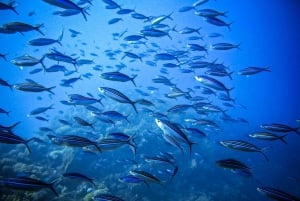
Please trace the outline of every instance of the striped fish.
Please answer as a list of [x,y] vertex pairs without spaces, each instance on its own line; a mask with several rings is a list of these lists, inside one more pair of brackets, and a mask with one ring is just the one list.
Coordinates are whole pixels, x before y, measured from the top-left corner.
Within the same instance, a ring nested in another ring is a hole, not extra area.
[[265,129],[269,131],[278,132],[286,133],[287,132],[294,132],[298,134],[299,136],[300,134],[300,133],[299,131],[300,127],[297,128],[293,128],[287,125],[275,123],[273,124],[264,124],[260,125],[260,127]]
[[136,113],[138,113],[136,108],[135,105],[136,102],[134,102],[131,100],[125,95],[119,91],[115,89],[107,87],[99,87],[98,90],[105,95],[112,99],[117,101],[121,103],[125,103],[130,104],[132,105]]
[[47,188],[51,190],[56,196],[60,196],[58,194],[53,187],[53,186],[58,180],[56,179],[54,180],[50,183],[46,183],[40,180],[31,178],[29,177],[19,177],[15,178],[1,178],[0,180],[0,184],[5,187],[11,189],[27,191],[38,191],[42,189]]
[[275,200],[282,201],[300,201],[300,198],[298,198],[285,192],[284,191],[273,188],[267,187],[258,187],[257,190],[258,191],[261,193],[266,195],[266,196],[271,198]]
[[96,147],[98,151],[102,152],[101,148],[98,146],[97,142],[95,142],[83,137],[74,135],[65,135],[61,136],[47,135],[48,138],[53,142],[59,145],[64,145],[74,147],[81,147],[94,146]]
[[35,140],[41,142],[43,141],[39,139],[34,137],[27,140],[25,140],[11,132],[10,130],[1,129],[0,132],[0,141],[1,143],[10,144],[24,144],[29,152],[30,154],[31,152],[31,151],[28,145],[29,142],[33,140]]
[[160,183],[161,185],[162,181],[158,179],[158,178],[151,174],[145,171],[139,170],[131,170],[130,173],[132,175],[147,182],[158,183]]
[[265,157],[267,161],[269,161],[268,157],[264,154],[263,149],[260,148],[252,144],[242,140],[223,140],[225,141],[220,141],[220,144],[223,146],[228,148],[237,150],[247,152],[258,152],[262,154]]

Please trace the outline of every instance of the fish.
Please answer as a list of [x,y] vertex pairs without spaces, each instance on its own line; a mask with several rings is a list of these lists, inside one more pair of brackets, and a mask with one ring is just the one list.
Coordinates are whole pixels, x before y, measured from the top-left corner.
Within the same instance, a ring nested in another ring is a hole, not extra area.
[[162,181],[153,175],[148,172],[141,170],[132,170],[131,169],[130,174],[138,178],[147,182],[156,183],[162,184]]
[[84,137],[79,136],[75,135],[66,135],[56,136],[48,134],[47,136],[50,140],[56,144],[61,145],[69,146],[74,147],[79,147],[94,146],[99,152],[103,152],[102,151],[97,142],[92,141]]
[[4,131],[3,130],[6,132],[10,132],[17,126],[22,122],[19,121],[9,126],[0,125],[0,131]]
[[234,48],[241,49],[239,48],[240,44],[222,43],[214,43],[216,44],[212,44],[210,47],[211,49],[216,50],[225,50],[234,49]]
[[15,89],[27,92],[40,92],[47,91],[52,94],[55,95],[51,90],[55,88],[57,86],[50,87],[46,87],[42,85],[35,82],[23,82],[25,83],[14,84],[13,86]]
[[262,187],[257,187],[257,191],[258,191],[263,194],[272,199],[279,201],[300,201],[300,198],[296,197],[295,196],[278,189],[274,188],[261,186]]
[[77,59],[79,58],[73,58],[58,51],[54,49],[51,49],[49,53],[46,53],[43,57],[43,58],[47,58],[55,61],[68,63],[73,64],[74,67],[77,72]]
[[19,15],[19,14],[16,9],[16,4],[15,6],[16,2],[15,1],[11,1],[7,4],[3,3],[4,2],[0,2],[0,10],[11,10],[18,15]]
[[205,21],[213,25],[218,26],[224,26],[228,27],[228,28],[231,32],[231,28],[230,25],[234,22],[228,23],[227,23],[220,19],[216,17],[204,17]]
[[35,39],[29,41],[28,44],[34,46],[45,46],[50,45],[56,43],[57,43],[61,46],[62,46],[61,41],[63,37],[63,31],[60,36],[59,35],[58,39],[45,38],[41,38]]
[[249,137],[262,140],[267,140],[271,141],[276,140],[280,140],[284,143],[287,144],[287,143],[284,138],[288,135],[289,134],[287,134],[280,136],[277,135],[272,133],[266,132],[259,132],[250,134],[249,133]]
[[152,26],[158,24],[159,24],[163,21],[167,19],[173,20],[171,17],[171,16],[173,13],[172,11],[171,13],[167,15],[163,15],[156,17],[154,17],[151,21]]
[[195,76],[195,79],[206,86],[219,91],[224,91],[226,92],[228,97],[230,97],[230,94],[229,93],[233,88],[230,89],[226,88],[224,84],[219,81],[215,79],[204,75],[199,75],[201,76]]
[[258,152],[262,154],[264,156],[267,161],[269,161],[268,157],[265,155],[264,150],[252,144],[242,140],[224,140],[219,143],[223,146],[228,148],[237,150],[247,152]]
[[172,37],[169,34],[169,32],[172,30],[168,31],[164,31],[157,29],[152,28],[150,29],[144,29],[140,31],[140,34],[146,37],[161,37],[168,36],[172,41]]
[[128,57],[134,59],[138,59],[142,62],[143,62],[142,57],[134,53],[125,51],[124,54],[124,56],[120,59],[125,59],[123,58]]
[[1,143],[10,144],[24,144],[26,147],[29,153],[31,153],[31,149],[29,148],[28,143],[34,140],[39,142],[43,142],[41,140],[35,137],[31,138],[27,140],[25,140],[19,136],[11,132],[11,130],[0,129],[0,141]]
[[199,6],[208,2],[210,0],[198,0],[191,5],[194,7],[195,7]]
[[69,101],[67,101],[71,104],[78,105],[90,105],[98,102],[99,103],[103,106],[102,101],[101,103],[102,98],[97,99],[92,97],[89,97],[78,94],[70,94],[68,95]]
[[299,130],[300,128],[300,127],[294,128],[291,127],[287,125],[283,124],[274,123],[272,124],[261,124],[260,127],[269,131],[285,133],[288,132],[294,132],[298,134],[299,136],[300,134]]
[[128,119],[128,116],[130,115],[125,116],[120,113],[116,111],[105,111],[107,112],[103,112],[100,114],[110,119],[118,121],[119,120],[124,120],[124,119],[129,123],[130,123]]
[[135,184],[143,183],[149,187],[149,184],[145,181],[139,178],[132,175],[128,175],[126,176],[120,177],[118,180],[121,182]]
[[77,10],[80,11],[83,16],[85,20],[86,22],[87,20],[86,14],[87,14],[85,10],[86,8],[79,7],[78,5],[74,3],[70,0],[43,0],[44,2],[54,6],[59,7],[65,9]]
[[30,67],[34,66],[38,64],[41,64],[43,68],[43,69],[47,69],[46,68],[43,62],[44,58],[43,56],[41,59],[38,59],[29,55],[22,55],[24,56],[20,56],[15,58],[10,61],[13,64],[21,67],[21,69],[24,67]]
[[267,67],[249,67],[245,68],[239,71],[238,72],[239,75],[245,75],[247,76],[257,74],[261,72],[271,72],[271,70]]
[[205,46],[202,46],[198,44],[187,44],[186,47],[187,45],[187,49],[188,47],[190,51],[203,51],[207,53],[207,50]]
[[76,15],[81,13],[81,11],[79,10],[69,9],[68,9],[61,11],[57,11],[53,12],[53,15],[58,15],[63,17]]
[[43,35],[45,34],[39,29],[45,25],[43,24],[39,24],[35,26],[22,22],[9,22],[11,23],[7,23],[2,26],[7,30],[15,32],[17,32],[21,33],[30,31],[34,30],[38,32]]
[[168,53],[159,53],[154,56],[155,60],[164,60],[162,61],[171,60],[175,60],[179,63],[180,63],[179,59],[176,57]]
[[199,9],[201,10],[197,10],[193,13],[196,15],[204,17],[216,17],[221,16],[226,17],[226,13],[228,12],[222,12],[212,9]]
[[74,87],[72,85],[79,80],[82,80],[81,75],[78,77],[76,77],[67,79],[63,79],[61,80],[61,84],[59,85],[66,87]]
[[172,107],[167,110],[168,113],[176,113],[183,112],[191,108],[193,108],[193,106],[188,104],[179,104],[177,105],[176,105]]
[[114,18],[108,21],[108,23],[109,25],[114,24],[120,21],[124,21],[123,20],[122,18]]
[[42,189],[47,188],[53,192],[57,197],[59,196],[53,186],[58,180],[59,179],[54,179],[52,182],[48,183],[44,182],[44,181],[28,177],[22,176],[14,178],[1,178],[0,180],[0,184],[5,187],[9,189],[21,190],[24,191],[38,191]]
[[138,41],[142,39],[146,39],[146,40],[148,39],[144,36],[138,35],[128,35],[130,36],[126,36],[124,39],[124,41]]
[[13,85],[8,83],[8,82],[4,80],[1,78],[0,79],[0,85],[5,86],[10,88],[10,90],[13,90]]
[[252,176],[252,173],[250,168],[246,165],[239,161],[235,159],[229,158],[230,159],[225,159],[216,161],[216,164],[221,167],[226,168],[233,170],[238,173],[244,176],[248,176],[246,177]]
[[54,109],[53,106],[53,104],[49,105],[51,106],[45,107],[40,107],[35,109],[30,112],[28,116],[31,116],[43,113],[50,109]]
[[72,179],[85,181],[91,183],[95,188],[96,186],[96,185],[92,179],[80,173],[76,172],[66,172],[61,175],[65,178],[67,178]]
[[88,126],[92,128],[94,130],[96,129],[94,128],[92,123],[89,123],[83,119],[79,117],[73,117],[75,121],[79,124],[83,126]]
[[179,12],[185,12],[195,9],[195,7],[193,6],[183,6],[185,7],[181,7],[178,11]]
[[[186,143],[189,147],[190,155],[192,151],[192,145],[196,143],[190,141],[182,130],[175,124],[167,120],[159,119],[156,118],[155,121],[158,127],[163,131],[164,135],[168,135],[167,136],[167,138],[172,139],[173,139],[176,141],[182,141]],[[169,137],[168,136],[172,136],[171,138]]]
[[35,118],[41,121],[49,122],[48,121],[50,120],[41,116],[36,116]]
[[124,201],[124,200],[120,198],[113,195],[108,194],[104,194],[100,193],[102,194],[97,194],[96,197],[95,195],[93,199],[96,201]]
[[[105,138],[100,140],[99,142],[99,146],[100,146],[102,150],[113,150],[118,148],[124,145],[128,145],[131,147],[134,154],[135,155],[137,151],[137,147],[135,141],[134,143],[135,138],[134,136],[128,137],[130,136],[127,136],[122,133],[111,133],[110,136],[114,135],[114,137],[112,138]],[[126,138],[128,139],[124,139],[124,137]]]
[[117,14],[121,15],[128,14],[136,11],[133,9],[125,9],[119,8],[121,9],[117,11]]
[[134,109],[136,113],[138,113],[136,108],[135,104],[137,101],[135,102],[131,100],[125,95],[119,91],[115,89],[107,87],[98,87],[99,92],[107,96],[112,99],[121,103],[131,104]]
[[132,82],[135,87],[136,85],[134,81],[134,79],[138,76],[136,75],[132,76],[134,77],[129,77],[128,75],[121,73],[117,71],[113,72],[109,72],[103,73],[100,75],[101,78],[113,81],[125,82],[130,81]]

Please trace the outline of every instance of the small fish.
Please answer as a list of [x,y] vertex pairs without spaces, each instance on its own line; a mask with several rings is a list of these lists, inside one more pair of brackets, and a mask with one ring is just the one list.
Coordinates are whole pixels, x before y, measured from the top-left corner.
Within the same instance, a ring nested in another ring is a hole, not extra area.
[[113,195],[107,194],[98,194],[92,198],[96,201],[124,201],[124,200],[120,198]]
[[228,12],[222,12],[212,9],[202,9],[195,11],[194,15],[195,14],[199,16],[206,17],[216,17],[221,16],[226,17],[226,13]]
[[241,75],[245,75],[247,76],[256,74],[262,72],[271,72],[271,71],[268,67],[264,68],[260,67],[249,67],[245,68],[239,71],[238,74]]
[[74,172],[66,172],[65,174],[64,172],[62,176],[66,178],[78,180],[86,181],[90,183],[95,187],[96,187],[96,185],[91,178],[88,177],[80,173]]
[[61,41],[63,37],[63,31],[60,36],[59,35],[58,39],[44,38],[40,38],[32,40],[29,41],[28,44],[34,46],[45,46],[50,45],[56,43],[57,43],[62,46]]
[[214,43],[216,44],[212,44],[210,47],[211,49],[216,50],[227,50],[234,49],[234,48],[241,49],[239,48],[240,44],[222,43]]
[[45,183],[45,182],[40,180],[28,177],[22,176],[14,178],[1,178],[0,181],[1,185],[9,189],[12,189],[26,191],[38,191],[42,189],[47,188],[51,190],[56,196],[59,196],[55,189],[54,190],[53,186],[58,180],[59,179],[54,179],[53,181],[49,183]]
[[119,179],[120,183],[121,182],[133,184],[136,184],[143,183],[147,185],[148,188],[149,186],[149,184],[145,181],[139,178],[132,175],[129,175],[121,177]]
[[176,60],[179,64],[180,62],[177,57],[174,56],[168,53],[159,53],[154,56],[155,60],[164,60],[162,61],[171,60]]
[[193,9],[195,9],[195,7],[193,6],[186,6],[182,7],[177,11],[181,12],[185,12],[189,11]]
[[258,191],[263,194],[272,199],[280,201],[300,201],[300,198],[296,197],[281,190],[273,188],[267,187],[257,187],[257,191]]
[[83,119],[79,117],[73,117],[75,121],[79,124],[83,126],[88,126],[92,128],[94,130],[96,129],[94,128],[92,123],[89,123]]
[[138,59],[142,62],[143,62],[142,57],[134,53],[125,51],[124,54],[124,56],[120,59],[125,59],[123,58],[128,57],[134,59]]
[[271,124],[261,124],[260,127],[265,129],[269,131],[285,133],[288,132],[294,132],[298,134],[299,136],[300,134],[299,130],[300,128],[300,127],[296,128],[293,128],[287,125],[275,123]]
[[48,121],[50,120],[48,119],[47,119],[41,116],[36,116],[35,118],[41,121],[49,122]]
[[259,133],[255,133],[249,134],[249,137],[262,140],[267,140],[271,141],[276,140],[280,140],[284,143],[287,144],[287,143],[284,138],[288,135],[288,134],[281,136],[279,136],[275,134],[267,132],[257,132]]
[[109,25],[114,24],[120,21],[124,21],[123,20],[122,18],[114,18],[108,21],[108,23]]
[[228,27],[228,28],[231,32],[231,27],[229,26],[233,23],[231,22],[232,23],[227,23],[220,19],[216,17],[204,17],[205,21],[213,25],[218,26],[224,26]]
[[220,160],[216,161],[216,164],[221,167],[226,168],[233,170],[238,173],[242,174],[244,176],[252,176],[251,169],[247,166],[241,162],[237,160],[231,158],[229,159]]
[[121,73],[117,71],[113,72],[109,72],[103,73],[100,75],[101,78],[113,81],[125,82],[130,81],[134,84],[135,87],[136,85],[134,81],[134,79],[138,76],[136,75],[132,76],[134,77],[129,77],[128,75]]
[[54,109],[53,106],[53,104],[49,105],[51,106],[45,107],[40,107],[35,109],[30,112],[28,116],[31,116],[43,113],[50,109]]
[[126,116],[125,116],[120,113],[116,111],[105,111],[107,112],[103,112],[100,114],[108,118],[116,121],[120,120],[124,120],[124,119],[129,123],[130,123],[128,119],[128,115]]
[[51,49],[51,51],[50,52],[45,54],[43,57],[43,58],[47,57],[49,59],[59,62],[65,62],[71,64],[73,64],[74,67],[77,72],[77,59],[79,58],[73,58],[70,56],[64,54],[60,52],[55,49]]
[[100,87],[98,88],[99,92],[100,92],[114,100],[119,101],[117,102],[131,104],[133,107],[136,113],[138,113],[136,108],[135,105],[136,102],[135,102],[131,100],[125,95],[119,91],[115,89],[107,87]]
[[89,97],[78,94],[70,94],[68,95],[69,101],[67,101],[71,104],[78,105],[90,105],[98,102],[99,103],[103,106],[102,101],[101,103],[102,98],[97,99],[92,97]]

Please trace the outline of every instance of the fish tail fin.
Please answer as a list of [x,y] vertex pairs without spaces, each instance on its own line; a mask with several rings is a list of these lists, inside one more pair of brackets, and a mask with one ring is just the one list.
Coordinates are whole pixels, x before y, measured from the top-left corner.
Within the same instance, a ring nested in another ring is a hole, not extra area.
[[9,54],[1,54],[1,57],[7,62],[8,62],[7,58],[5,57]]
[[189,148],[189,152],[191,156],[192,153],[192,145],[197,144],[194,142],[188,142]]
[[171,19],[169,20],[173,20],[174,19],[170,16],[174,13],[172,11],[169,15],[168,14],[166,18]]
[[170,181],[171,182],[175,176],[177,174],[178,170],[179,167],[176,165],[175,164],[173,172],[171,176]]
[[24,144],[26,147],[30,155],[32,152],[29,146],[28,145],[28,141],[25,141]]
[[138,113],[137,109],[135,105],[137,102],[136,100],[135,102],[131,102],[131,104],[133,107],[136,113]]
[[234,72],[233,70],[232,72],[228,73],[228,77],[232,80],[233,80],[232,75]]
[[64,32],[64,31],[63,29],[60,35],[57,40],[57,42],[61,47],[62,45],[62,43],[61,42],[63,38]]
[[36,32],[37,31],[44,36],[45,34],[39,29],[45,25],[43,23],[38,25],[35,27]]
[[266,147],[264,148],[263,148],[260,152],[265,158],[268,162],[269,160],[269,159],[265,153],[267,151],[271,148],[270,147]]
[[134,82],[134,80],[137,76],[137,74],[135,75],[131,78],[130,79],[136,88],[135,80]]
[[60,181],[61,177],[59,177],[54,179],[48,184],[48,188],[58,197],[59,195],[56,190],[55,190],[53,186],[59,181]]
[[56,86],[52,86],[54,87],[47,88],[47,91],[54,95],[56,94],[50,90],[52,90],[52,89],[56,88]]
[[8,5],[12,11],[16,13],[18,15],[20,14],[16,11],[15,7],[16,9],[16,3],[15,5],[16,2],[15,1],[11,1]]
[[284,135],[279,138],[284,144],[288,144],[286,140],[284,138],[289,134],[286,134]]
[[9,87],[12,92],[13,90],[13,85],[12,84],[8,84],[10,85],[7,87]]
[[21,123],[19,120],[18,122],[17,122],[14,124],[10,126],[8,126],[8,129],[11,130],[15,128],[15,127]]
[[142,57],[139,57],[139,60],[143,63]]
[[232,23],[227,24],[227,26],[230,32],[231,30],[231,25],[235,22],[230,22]]
[[[200,27],[194,31],[199,35],[201,35],[199,31],[201,31],[199,30],[203,28]],[[201,37],[201,40],[203,40],[203,37]]]
[[231,88],[226,90],[227,95],[230,99],[230,95],[229,92],[235,88],[233,87]]
[[47,69],[44,63],[44,60],[46,56],[44,54],[40,60],[40,63],[42,66],[45,73],[47,70]]
[[38,138],[34,137],[31,138],[27,140],[26,139],[26,143],[28,143],[32,141],[35,141],[41,143],[46,143],[44,141]]
[[102,98],[100,98],[96,101],[99,103],[103,106],[104,106],[102,102]]
[[265,69],[264,67],[264,71],[271,72],[272,72],[270,69],[270,67],[266,67]]
[[96,147],[98,151],[102,153],[102,151],[98,144],[97,143],[96,141],[94,145]]
[[80,8],[80,12],[81,12],[85,20],[86,22],[87,20],[86,14],[88,14],[86,11],[87,7],[83,8]]
[[9,113],[12,111],[9,111],[5,112],[6,115],[9,116]]

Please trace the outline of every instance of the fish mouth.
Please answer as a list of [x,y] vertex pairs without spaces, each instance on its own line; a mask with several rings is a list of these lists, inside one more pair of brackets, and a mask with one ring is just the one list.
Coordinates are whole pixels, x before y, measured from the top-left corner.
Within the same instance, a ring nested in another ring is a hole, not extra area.
[[102,87],[98,87],[99,92],[104,93],[104,89]]

